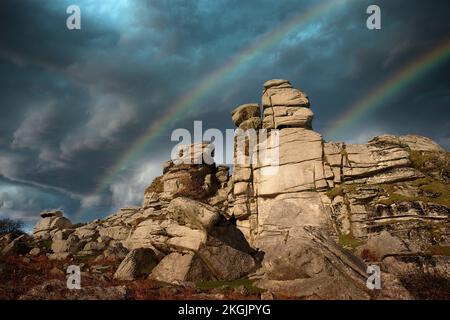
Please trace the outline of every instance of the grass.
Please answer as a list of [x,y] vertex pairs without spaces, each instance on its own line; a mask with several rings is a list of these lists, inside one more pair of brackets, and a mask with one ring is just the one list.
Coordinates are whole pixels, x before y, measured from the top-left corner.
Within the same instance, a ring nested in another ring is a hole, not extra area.
[[99,253],[91,253],[93,254],[85,255],[79,255],[75,256],[75,260],[78,262],[83,262],[92,260],[96,259],[99,255]]
[[52,240],[50,239],[46,239],[48,240],[43,240],[40,242],[39,247],[43,248],[47,251],[50,251],[52,246]]
[[421,171],[427,171],[431,169],[447,167],[447,169],[450,165],[450,153],[439,152],[423,151],[410,150],[410,159],[414,167],[415,167]]
[[164,190],[164,185],[162,181],[162,176],[155,177],[151,184],[147,188],[145,191],[145,193],[155,192],[156,193],[162,193]]
[[450,207],[450,185],[439,181],[434,179],[430,177],[425,177],[411,182],[412,185],[417,187],[424,195],[419,196],[415,197],[410,197],[402,195],[395,193],[395,190],[393,186],[388,184],[380,185],[384,190],[386,195],[388,196],[388,198],[379,202],[386,205],[390,205],[394,203],[413,201],[421,201],[426,203],[430,202]]
[[342,186],[337,186],[333,188],[325,192],[325,193],[329,198],[333,199],[338,196],[343,196],[345,194],[344,191],[344,187]]
[[358,184],[354,183],[356,184],[343,184],[336,186],[333,188],[325,192],[326,195],[332,199],[333,199],[337,196],[343,196],[347,193],[350,193],[355,191],[358,187],[366,186],[368,185]]
[[219,288],[223,287],[225,291],[243,286],[248,290],[250,294],[256,294],[264,292],[265,290],[259,288],[253,285],[253,281],[247,278],[242,278],[235,280],[230,281],[224,280],[217,280],[197,282],[196,286],[201,289],[212,289]]
[[341,234],[339,237],[339,243],[341,246],[350,250],[354,250],[357,247],[363,244],[363,242],[355,238],[352,233],[348,233],[350,234]]
[[[448,176],[450,173],[450,152],[440,152],[420,151],[410,150],[410,159],[413,167],[426,174],[440,180],[448,182]],[[444,177],[447,176],[447,178]]]

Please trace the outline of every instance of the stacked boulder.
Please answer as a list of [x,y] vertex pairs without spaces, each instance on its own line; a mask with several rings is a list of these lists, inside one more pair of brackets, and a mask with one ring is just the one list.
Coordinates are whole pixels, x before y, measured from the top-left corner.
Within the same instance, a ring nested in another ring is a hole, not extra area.
[[160,209],[167,206],[171,200],[177,197],[186,197],[202,201],[218,207],[221,212],[227,212],[229,203],[228,199],[231,191],[229,171],[229,167],[225,165],[216,166],[214,162],[214,145],[206,142],[201,142],[188,145],[182,145],[178,147],[176,154],[173,155],[173,159],[164,162],[163,171],[163,175],[156,178],[150,186],[145,190],[144,197],[143,208],[147,209],[149,208]]
[[258,132],[261,127],[261,118],[259,105],[255,103],[241,105],[232,111],[232,120],[238,128],[236,131],[234,142],[233,173],[232,177],[234,202],[231,214],[237,220],[236,224],[245,235],[247,239],[251,242],[253,241],[253,235],[251,229],[255,230],[255,226],[257,222],[257,211],[256,200],[253,183],[253,166],[254,162],[253,155],[253,150],[258,142]]
[[310,104],[307,95],[303,92],[294,88],[288,80],[276,79],[267,81],[264,85],[262,100],[263,114],[263,128],[274,129],[289,127],[311,129],[312,125],[313,113],[309,107]]
[[69,219],[65,218],[63,212],[59,210],[54,211],[45,211],[40,214],[41,218],[43,218],[35,227],[33,231],[33,236],[36,238],[49,238],[55,234],[58,231],[66,229],[72,229],[72,224]]
[[163,188],[162,198],[170,200],[178,196],[185,196],[196,199],[203,199],[213,194],[217,188],[217,183],[214,175],[215,167],[213,159],[214,153],[214,145],[207,143],[199,143],[191,145],[178,147],[178,153],[174,160],[165,161],[163,172],[164,174],[161,180]]

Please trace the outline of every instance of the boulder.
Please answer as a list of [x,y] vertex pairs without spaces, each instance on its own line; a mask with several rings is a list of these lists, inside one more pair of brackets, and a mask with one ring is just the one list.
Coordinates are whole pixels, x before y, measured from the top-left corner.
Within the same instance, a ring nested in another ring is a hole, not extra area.
[[40,213],[41,218],[54,217],[63,217],[63,212],[59,210],[51,211],[50,211],[47,210]]
[[182,145],[178,147],[177,153],[172,160],[174,165],[187,164],[185,165],[201,164],[205,164],[210,165],[214,164],[214,144],[207,142],[202,142],[186,145]]
[[244,121],[239,125],[239,129],[246,131],[250,129],[254,129],[255,130],[261,128],[262,122],[260,118],[258,117],[254,117]]
[[211,229],[219,220],[220,215],[215,208],[206,204],[190,199],[181,197],[180,197],[171,201],[168,210],[171,214],[172,217],[183,224],[196,228],[207,231]]
[[69,219],[68,219],[64,217],[52,216],[50,217],[46,217],[44,218],[40,221],[38,223],[35,227],[33,231],[33,236],[38,238],[46,235],[48,236],[49,235],[51,231],[55,231],[59,230],[68,229],[72,228],[72,224]]
[[260,109],[258,104],[256,103],[248,103],[250,104],[245,104],[238,107],[232,111],[231,116],[232,114],[232,119],[235,124],[235,125],[239,127],[241,123],[252,118],[259,118],[260,116]]
[[77,252],[82,249],[81,245],[82,245],[77,238],[70,238],[72,239],[64,240],[54,240],[52,243],[51,248],[54,253],[68,253],[73,254]]
[[185,226],[176,225],[172,225],[165,229],[167,233],[171,238],[167,242],[168,245],[176,250],[184,251],[185,250],[198,251],[201,246],[206,243],[207,235],[203,230],[196,230],[189,228]]
[[154,267],[157,265],[158,261],[157,257],[153,250],[148,248],[140,248],[131,250],[119,266],[114,275],[114,278],[120,280],[133,280],[140,277],[150,274]]
[[209,280],[213,278],[206,266],[196,253],[190,252],[181,253],[175,252],[164,257],[154,269],[149,277],[150,279],[171,284],[179,284],[188,281],[200,281]]
[[195,164],[191,165],[182,164],[173,166],[161,179],[163,186],[163,193],[160,194],[160,198],[169,201],[174,198],[180,196],[189,197],[195,199],[203,199],[213,194],[216,189],[214,184],[211,180],[211,176],[213,173],[213,167],[205,164]]
[[[198,254],[205,263],[210,271],[217,279],[228,280],[235,280],[246,276],[256,268],[256,263],[253,257],[248,253],[233,247],[218,239],[210,236],[207,243],[198,250]],[[245,239],[243,239],[244,243]]]
[[169,220],[159,220],[147,219],[138,224],[130,233],[129,237],[123,242],[124,246],[129,249],[144,248],[157,248],[164,251],[168,250],[167,244],[168,236],[165,228],[172,224]]
[[13,255],[24,254],[28,253],[30,249],[29,248],[27,244],[29,237],[25,234],[24,234],[14,239],[5,246],[3,248],[0,253],[5,256],[9,256]]
[[407,146],[410,150],[419,151],[444,152],[447,152],[444,148],[437,143],[431,139],[426,137],[415,135],[403,135],[397,136],[385,134],[385,135],[378,136],[369,141],[369,143],[382,143],[395,144],[403,146]]
[[130,231],[126,226],[111,226],[113,227],[101,228],[99,231],[99,235],[104,237],[108,237],[115,240],[124,240],[128,238]]
[[371,260],[376,259],[376,261],[382,261],[385,256],[391,255],[395,255],[404,254],[408,253],[408,249],[402,241],[398,237],[392,236],[388,231],[382,231],[380,234],[370,235],[366,243],[362,246],[358,247],[357,251],[360,256],[370,256]]
[[41,249],[37,247],[36,247],[32,249],[31,249],[29,253],[32,256],[37,256],[41,254]]
[[262,99],[263,110],[267,107],[284,106],[288,106],[309,107],[309,100],[306,94],[298,89],[294,89],[291,84],[287,80],[283,80],[277,79],[278,80],[269,81],[264,84],[264,89]]
[[312,129],[312,122],[314,115],[310,108],[304,107],[272,107],[264,110],[263,128],[270,129],[275,129],[289,127],[294,127],[301,128]]

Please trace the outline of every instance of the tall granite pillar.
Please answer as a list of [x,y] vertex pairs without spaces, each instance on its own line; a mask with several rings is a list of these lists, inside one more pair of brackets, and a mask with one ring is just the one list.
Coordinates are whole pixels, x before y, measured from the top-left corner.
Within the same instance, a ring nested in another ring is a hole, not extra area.
[[258,142],[257,137],[258,131],[261,127],[260,108],[258,104],[244,104],[232,111],[232,117],[233,121],[237,127],[234,143],[233,172],[233,186],[234,206],[231,213],[237,220],[237,226],[244,234],[249,242],[252,243],[251,225],[251,221],[255,221],[257,213],[256,200],[254,192],[253,179],[253,166],[252,151]]

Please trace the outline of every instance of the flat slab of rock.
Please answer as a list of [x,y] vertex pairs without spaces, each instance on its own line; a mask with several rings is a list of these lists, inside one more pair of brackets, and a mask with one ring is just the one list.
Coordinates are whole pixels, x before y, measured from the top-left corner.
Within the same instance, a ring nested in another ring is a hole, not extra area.
[[182,197],[180,197],[171,201],[168,209],[174,217],[182,218],[186,224],[190,224],[202,230],[206,230],[207,231],[211,229],[219,219],[219,214],[217,210],[213,207],[191,199]]
[[55,210],[57,211],[44,211],[40,213],[40,215],[42,218],[53,217],[63,217],[63,212],[59,210]]

